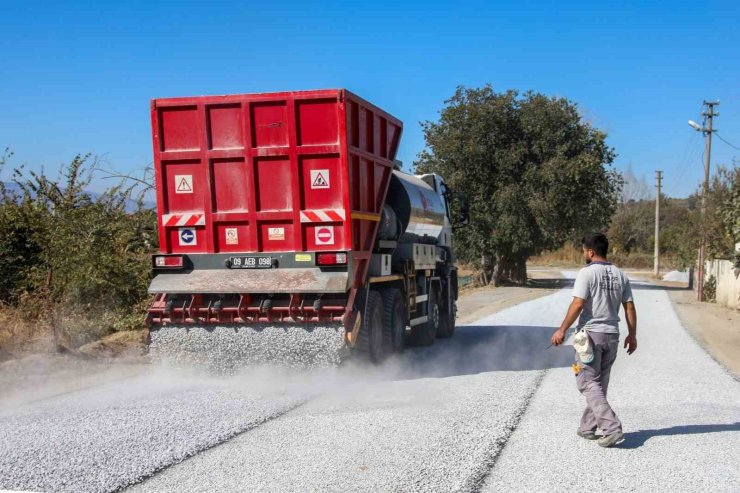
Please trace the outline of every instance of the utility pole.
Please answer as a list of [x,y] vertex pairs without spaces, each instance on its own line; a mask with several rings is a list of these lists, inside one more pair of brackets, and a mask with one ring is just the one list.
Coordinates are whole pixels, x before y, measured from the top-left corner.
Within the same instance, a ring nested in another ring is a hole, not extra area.
[[654,276],[658,278],[660,270],[660,258],[659,260],[660,250],[659,246],[660,238],[660,209],[661,189],[662,171],[658,170],[656,172],[656,187],[657,191],[655,209],[655,235],[654,258]]
[[706,125],[698,130],[703,132],[705,136],[704,171],[704,177],[703,190],[701,204],[701,238],[698,258],[697,287],[697,301],[704,301],[704,285],[705,263],[706,229],[707,200],[709,188],[710,164],[711,146],[712,134],[715,130],[713,128],[713,118],[720,115],[714,111],[715,107],[719,105],[719,101],[704,101],[704,105],[706,109],[702,114],[706,120]]

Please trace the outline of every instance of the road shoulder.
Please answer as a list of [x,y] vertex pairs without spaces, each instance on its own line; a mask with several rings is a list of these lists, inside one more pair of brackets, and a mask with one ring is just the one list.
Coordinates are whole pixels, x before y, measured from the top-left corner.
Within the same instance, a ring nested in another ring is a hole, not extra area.
[[730,371],[736,379],[740,379],[740,312],[712,303],[704,303],[696,301],[693,291],[689,290],[672,290],[667,292],[672,304],[682,324],[704,349],[718,362]]
[[740,380],[740,311],[713,303],[699,302],[695,299],[695,293],[683,283],[658,280],[653,277],[652,272],[632,270],[626,270],[631,278],[647,282],[659,287],[665,288],[672,305],[681,323],[686,330],[711,357],[726,369],[736,379]]
[[530,286],[505,286],[495,287],[491,286],[464,290],[457,301],[458,315],[456,322],[457,326],[470,323],[513,306],[549,295],[557,291],[559,286],[547,282],[563,279],[560,269],[552,269],[540,268],[528,272]]

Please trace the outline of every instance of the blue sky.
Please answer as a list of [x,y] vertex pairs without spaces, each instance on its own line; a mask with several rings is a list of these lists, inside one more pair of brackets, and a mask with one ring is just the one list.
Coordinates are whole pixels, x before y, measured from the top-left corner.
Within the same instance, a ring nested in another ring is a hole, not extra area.
[[[671,196],[685,196],[694,190],[702,177],[702,137],[685,123],[690,118],[699,120],[703,98],[721,100],[716,126],[723,137],[740,148],[740,2],[534,2],[217,2],[37,2],[3,2],[0,23],[0,102],[0,147],[9,146],[16,154],[14,162],[54,169],[80,151],[103,154],[114,168],[124,171],[145,166],[151,161],[148,103],[154,97],[346,87],[404,120],[405,130],[399,157],[409,166],[424,144],[419,121],[434,119],[457,85],[479,86],[489,82],[497,89],[530,89],[575,100],[586,119],[609,134],[608,142],[618,151],[617,168],[631,167],[653,184],[653,169],[665,170],[665,189]],[[715,139],[711,163],[728,163],[740,153]]]

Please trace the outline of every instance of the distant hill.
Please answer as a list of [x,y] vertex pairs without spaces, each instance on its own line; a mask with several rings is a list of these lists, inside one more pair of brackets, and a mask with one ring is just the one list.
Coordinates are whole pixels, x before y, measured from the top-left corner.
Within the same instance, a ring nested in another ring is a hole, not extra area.
[[[20,194],[21,190],[19,186],[15,183],[11,182],[2,182],[7,190],[12,193]],[[134,212],[136,209],[136,201],[132,200],[128,200],[126,204],[126,212]],[[145,209],[156,209],[156,203],[152,201],[144,201],[143,205]],[[98,193],[89,191],[85,191],[85,193],[89,194],[93,201],[97,200],[103,195]]]

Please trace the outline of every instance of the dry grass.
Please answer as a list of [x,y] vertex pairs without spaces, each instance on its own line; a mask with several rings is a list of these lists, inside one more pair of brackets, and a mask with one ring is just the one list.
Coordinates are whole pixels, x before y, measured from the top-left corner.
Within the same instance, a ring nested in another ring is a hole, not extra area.
[[98,340],[110,334],[114,331],[114,326],[116,319],[115,315],[111,312],[106,310],[97,310],[87,309],[80,307],[73,308],[58,308],[55,312],[55,322],[57,329],[62,331],[67,340],[67,342],[71,347],[76,348],[88,343]]
[[87,344],[80,347],[79,351],[90,356],[99,357],[110,357],[133,356],[139,355],[145,351],[145,346],[144,331],[139,330],[135,331],[123,331],[114,333],[104,337],[101,339]]
[[[460,263],[458,267],[459,291],[462,292],[472,289],[478,288],[483,286],[482,275],[482,271],[473,265],[472,264]],[[469,282],[464,278],[472,278]]]
[[17,306],[0,305],[0,346],[6,354],[15,355],[19,353],[24,354],[30,352],[50,351],[53,347],[53,336],[49,326],[36,314],[30,313],[27,307],[22,304]]
[[[55,352],[58,348],[57,343],[68,350],[72,350],[89,343],[100,340],[113,332],[117,318],[113,312],[102,310],[92,310],[85,307],[67,308],[58,306],[54,308],[53,323],[50,311],[44,311],[45,302],[28,297],[20,299],[18,305],[0,305],[0,361],[35,353]],[[57,329],[57,340],[55,340],[53,327]]]
[[583,264],[583,254],[580,248],[577,248],[570,244],[568,244],[557,250],[545,252],[537,257],[533,257],[528,260],[528,265],[547,266],[568,266],[566,267],[577,266]]
[[[566,267],[582,266],[584,262],[582,250],[569,244],[557,250],[545,252],[539,256],[531,258],[528,262],[531,265],[545,266]],[[632,252],[628,254],[620,253],[612,253],[609,257],[610,261],[622,268],[639,269],[652,269],[654,262],[653,253]],[[671,270],[678,269],[675,259],[668,257],[661,257],[661,270]]]

